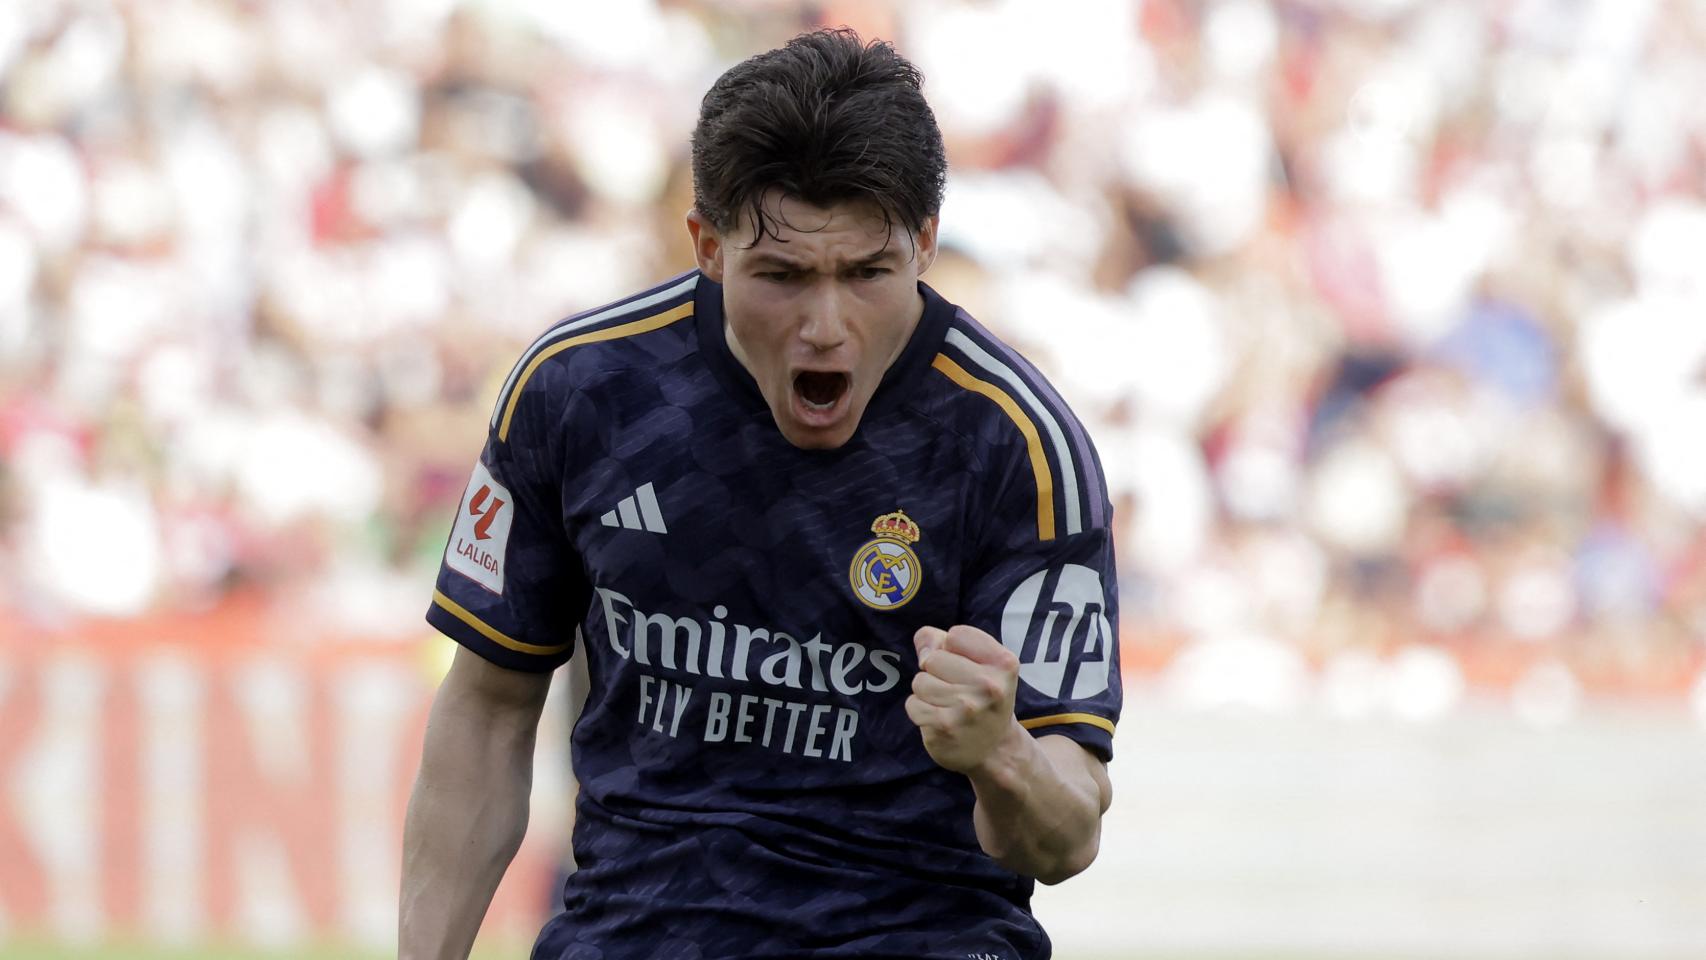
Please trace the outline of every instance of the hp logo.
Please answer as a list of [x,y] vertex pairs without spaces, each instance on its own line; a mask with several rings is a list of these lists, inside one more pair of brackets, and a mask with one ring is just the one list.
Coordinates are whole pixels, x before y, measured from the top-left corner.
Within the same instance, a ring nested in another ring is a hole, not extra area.
[[1029,687],[1050,698],[1080,699],[1096,695],[1108,688],[1111,661],[1112,631],[1104,609],[1105,599],[1101,576],[1093,568],[1068,563],[1059,568],[1040,571],[1023,581],[1010,596],[1001,621],[1001,641],[1020,659],[1020,677]]

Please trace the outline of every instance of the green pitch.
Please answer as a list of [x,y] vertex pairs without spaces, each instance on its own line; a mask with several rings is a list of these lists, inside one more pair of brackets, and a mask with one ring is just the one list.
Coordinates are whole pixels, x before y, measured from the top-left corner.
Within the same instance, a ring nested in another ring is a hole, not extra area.
[[[38,941],[15,943],[0,941],[0,958],[7,960],[288,960],[394,960],[394,954],[333,945],[303,949],[297,948],[269,951],[246,947],[201,946],[193,948],[171,949],[120,944],[112,944],[95,947],[71,947]],[[476,947],[472,960],[503,960],[526,957],[531,944],[518,944],[508,948]]]
[[[315,948],[269,951],[246,947],[205,946],[185,949],[168,949],[117,944],[94,947],[69,947],[41,941],[11,943],[0,939],[0,957],[4,960],[394,960],[394,954],[333,945]],[[1295,955],[1191,955],[1135,954],[1120,956],[1074,957],[1056,953],[1056,960],[1402,960],[1394,957],[1302,957]],[[477,946],[471,960],[521,960],[528,955],[531,943],[507,946]]]
[[[90,948],[74,948],[38,941],[14,943],[0,940],[0,960],[395,960],[395,954],[331,945],[316,948],[269,951],[246,947],[205,946],[187,949],[167,949],[116,944]],[[1367,955],[1274,953],[1257,954],[1153,953],[1144,952],[1116,955],[1078,956],[1057,952],[1054,960],[1420,960],[1415,955],[1371,954]],[[532,943],[516,943],[508,946],[477,945],[470,960],[526,960]],[[1572,957],[1572,960],[1594,960],[1586,957]]]

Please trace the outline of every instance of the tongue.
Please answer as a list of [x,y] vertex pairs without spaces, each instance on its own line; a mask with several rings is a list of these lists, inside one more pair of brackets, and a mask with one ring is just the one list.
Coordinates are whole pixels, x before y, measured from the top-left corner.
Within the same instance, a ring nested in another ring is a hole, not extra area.
[[814,405],[830,405],[841,395],[844,383],[844,375],[837,373],[811,372],[801,372],[796,379],[796,385],[803,398]]

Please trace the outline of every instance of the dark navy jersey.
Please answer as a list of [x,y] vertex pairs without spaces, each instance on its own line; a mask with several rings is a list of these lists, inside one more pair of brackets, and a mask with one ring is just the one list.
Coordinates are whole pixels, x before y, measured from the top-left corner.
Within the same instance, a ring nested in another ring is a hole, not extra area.
[[835,450],[799,450],[782,437],[756,385],[724,341],[721,287],[694,271],[628,300],[560,322],[529,347],[502,388],[487,443],[459,508],[428,618],[441,631],[503,668],[546,672],[582,650],[591,688],[570,740],[578,792],[572,873],[561,913],[543,930],[533,956],[579,960],[766,957],[1047,958],[1051,948],[1028,908],[1033,884],[983,854],[975,835],[970,781],[933,763],[903,707],[918,665],[912,638],[919,626],[975,625],[1000,639],[1021,661],[1016,717],[1036,735],[1065,735],[1106,760],[1120,707],[1114,558],[1103,475],[1085,430],[1034,368],[927,286],[922,321],[878,388],[850,442]]

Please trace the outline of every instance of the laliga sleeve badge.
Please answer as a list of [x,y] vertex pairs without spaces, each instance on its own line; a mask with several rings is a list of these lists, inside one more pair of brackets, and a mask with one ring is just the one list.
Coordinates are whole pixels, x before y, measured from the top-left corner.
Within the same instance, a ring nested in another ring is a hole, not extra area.
[[513,499],[509,491],[493,477],[483,462],[477,462],[459,509],[445,554],[446,566],[499,595],[503,593],[505,552],[514,512]]
[[862,545],[855,554],[849,571],[850,583],[856,595],[865,605],[878,610],[891,610],[904,605],[917,594],[922,578],[922,568],[918,557],[910,546],[921,538],[920,527],[900,510],[877,518],[870,527],[876,538]]

